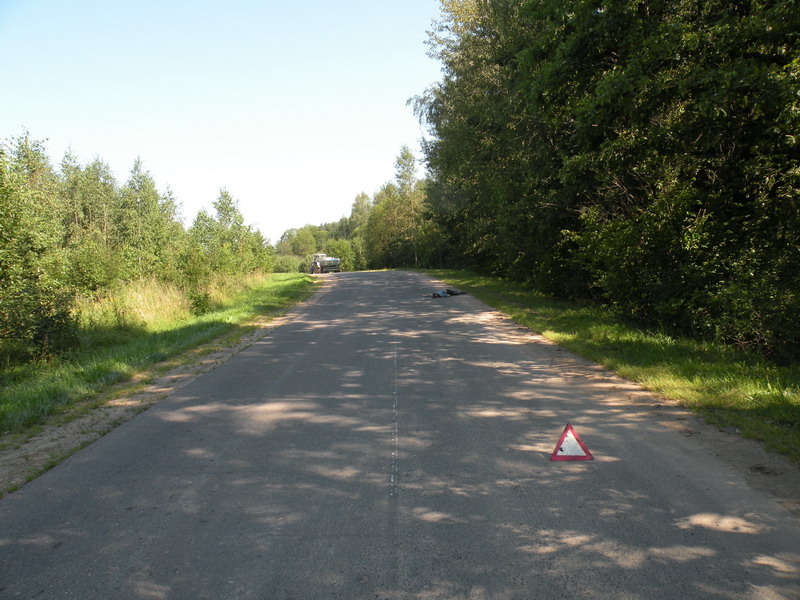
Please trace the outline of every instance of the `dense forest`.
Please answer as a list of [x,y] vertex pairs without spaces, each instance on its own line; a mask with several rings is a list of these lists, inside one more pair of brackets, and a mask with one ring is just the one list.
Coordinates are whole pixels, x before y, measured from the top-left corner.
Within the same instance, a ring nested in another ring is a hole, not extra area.
[[298,251],[293,245],[340,238],[350,241],[334,247],[356,268],[386,266],[464,266],[531,284],[541,291],[569,299],[607,304],[623,317],[651,327],[756,349],[783,363],[800,357],[800,5],[796,1],[596,0],[442,0],[442,17],[429,36],[430,53],[443,64],[443,80],[413,99],[414,108],[430,135],[423,142],[428,179],[414,183],[406,166],[414,160],[406,147],[398,158],[396,179],[372,198],[358,197],[350,217],[337,223],[290,231],[278,245],[278,254]]
[[542,291],[570,298],[607,303],[628,319],[693,335],[756,348],[783,362],[800,356],[800,23],[800,3],[793,0],[557,0],[443,0],[443,16],[430,36],[430,50],[443,64],[443,80],[415,99],[415,108],[431,134],[424,150],[431,180],[427,188],[427,211],[457,259],[496,274],[530,282]]
[[109,294],[119,282],[153,277],[182,287],[201,311],[208,283],[220,274],[306,270],[310,254],[320,251],[342,258],[345,270],[396,267],[467,267],[530,284],[546,294],[610,306],[621,316],[643,325],[757,349],[778,362],[794,362],[800,355],[800,139],[800,5],[795,1],[591,0],[442,0],[442,15],[429,35],[430,54],[442,63],[442,80],[410,101],[428,133],[422,145],[428,177],[417,180],[415,158],[407,147],[400,148],[393,179],[372,195],[356,195],[350,214],[337,222],[288,229],[274,247],[244,222],[235,200],[222,189],[211,213],[201,211],[188,229],[182,225],[172,193],[161,193],[138,161],[124,184],[118,184],[100,159],[84,166],[68,155],[57,170],[49,164],[42,145],[23,136],[0,146],[0,347],[33,354],[59,345],[58,332],[68,332],[76,297]]

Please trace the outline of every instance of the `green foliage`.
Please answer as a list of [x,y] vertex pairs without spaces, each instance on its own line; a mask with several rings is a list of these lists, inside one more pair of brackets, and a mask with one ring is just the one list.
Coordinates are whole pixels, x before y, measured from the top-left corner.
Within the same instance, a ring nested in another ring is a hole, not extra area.
[[348,237],[352,239],[362,237],[368,222],[369,216],[372,210],[373,204],[368,195],[363,192],[356,197],[352,206],[351,214],[348,220],[348,226],[344,236],[338,237]]
[[91,399],[111,384],[128,380],[138,372],[147,371],[152,365],[226,334],[234,335],[234,340],[253,328],[251,324],[257,318],[279,314],[311,293],[313,282],[307,275],[265,275],[238,279],[227,283],[221,296],[206,299],[209,304],[200,316],[187,315],[184,292],[181,288],[153,280],[120,286],[114,295],[91,300],[85,298],[80,302],[81,316],[77,332],[82,341],[81,347],[48,362],[16,366],[0,372],[0,431],[11,431],[42,422],[46,417],[76,402]]
[[246,225],[234,199],[223,189],[214,205],[215,217],[201,211],[188,234],[179,219],[179,206],[170,191],[159,193],[152,177],[137,159],[125,184],[119,187],[106,164],[98,159],[83,167],[71,153],[64,157],[59,174],[52,169],[43,145],[25,135],[0,144],[0,369],[36,358],[50,358],[73,347],[86,336],[76,336],[76,323],[81,321],[82,298],[104,299],[124,281],[154,280],[180,285],[190,297],[195,313],[209,311],[210,290],[220,277],[270,271],[273,252],[259,232]]
[[416,161],[410,149],[406,146],[402,146],[395,163],[395,169],[396,173],[395,180],[397,186],[401,193],[410,194],[413,190],[416,183]]
[[800,110],[800,6],[795,2],[696,2],[688,0],[654,3],[626,0],[603,2],[537,0],[461,1],[443,3],[443,17],[430,37],[431,52],[443,62],[444,79],[415,100],[416,113],[427,123],[431,136],[424,149],[432,180],[428,190],[429,215],[447,240],[453,262],[461,260],[493,273],[535,283],[542,290],[568,297],[603,300],[620,313],[640,322],[759,349],[777,360],[788,361],[800,357],[800,279],[792,267],[800,258],[800,155],[797,151]]
[[353,270],[364,270],[368,268],[368,260],[364,240],[362,236],[356,236],[349,240],[353,251]]
[[351,271],[355,270],[356,256],[352,242],[346,239],[333,239],[328,242],[325,247],[325,253],[331,256],[341,258],[341,269],[344,271]]
[[0,303],[0,365],[32,358],[47,358],[56,353],[72,348],[77,342],[74,319],[71,313],[71,294],[52,282],[37,280],[8,281],[3,285]]
[[109,288],[119,276],[122,269],[119,248],[114,246],[112,239],[113,231],[113,217],[117,210],[118,193],[114,179],[107,165],[97,160],[82,168],[73,156],[68,154],[62,162],[61,195],[63,202],[64,246],[68,281],[79,291],[88,292]]
[[306,226],[298,231],[297,235],[292,240],[292,253],[299,256],[313,254],[317,247],[317,242],[310,226]]
[[180,260],[183,275],[182,282],[188,287],[200,293],[214,278],[225,275],[240,275],[256,271],[270,272],[272,268],[272,252],[261,234],[245,224],[237,203],[226,190],[222,189],[213,205],[216,213],[213,217],[205,209],[199,212],[188,232],[188,238]]
[[37,357],[45,357],[72,346],[75,340],[70,309],[70,291],[63,281],[62,257],[58,243],[64,234],[58,216],[57,179],[40,144],[24,136],[15,140],[12,147],[0,146],[0,364]]
[[308,271],[310,262],[308,262],[301,257],[283,254],[280,254],[275,257],[274,264],[274,273],[305,273]]
[[375,195],[372,208],[363,231],[364,243],[369,266],[377,268],[386,267],[421,266],[430,262],[428,256],[421,255],[421,239],[420,234],[426,215],[426,197],[425,182],[418,181],[415,176],[415,159],[409,149],[403,146],[395,164],[396,172],[395,182],[385,184]]
[[150,276],[154,271],[160,274],[165,272],[169,259],[171,235],[174,231],[172,225],[176,217],[174,204],[170,198],[161,196],[158,192],[152,176],[144,170],[141,161],[137,159],[128,180],[119,192],[117,209],[114,214],[113,239],[121,254],[124,267],[121,276],[126,279],[135,279]]
[[309,256],[319,251],[324,247],[331,235],[330,229],[336,228],[334,226],[322,226],[306,225],[301,228],[287,230],[282,236],[276,246],[276,250],[279,255]]
[[416,159],[408,147],[403,145],[395,163],[396,174],[394,182],[388,182],[371,198],[363,192],[354,199],[350,216],[340,218],[338,222],[287,230],[276,245],[276,251],[279,256],[311,257],[315,252],[322,252],[342,259],[343,270],[413,266],[428,266],[442,264],[447,252],[446,240],[440,233],[440,226],[431,220],[428,210],[427,182],[416,179]]

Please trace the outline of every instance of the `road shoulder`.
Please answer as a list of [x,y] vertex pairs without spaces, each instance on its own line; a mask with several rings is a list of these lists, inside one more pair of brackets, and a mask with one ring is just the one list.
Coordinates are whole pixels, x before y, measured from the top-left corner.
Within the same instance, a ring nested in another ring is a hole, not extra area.
[[0,498],[11,493],[109,432],[228,360],[277,328],[292,320],[302,311],[315,304],[331,285],[326,281],[313,296],[283,315],[257,322],[253,331],[227,343],[218,339],[141,372],[130,381],[109,388],[98,397],[71,406],[62,413],[52,416],[43,424],[24,431],[0,434]]

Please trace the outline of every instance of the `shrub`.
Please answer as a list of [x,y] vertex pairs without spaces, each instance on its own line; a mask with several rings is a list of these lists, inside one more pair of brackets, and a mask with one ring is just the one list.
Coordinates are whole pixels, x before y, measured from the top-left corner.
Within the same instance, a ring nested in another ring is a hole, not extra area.
[[290,255],[279,255],[275,257],[273,268],[274,273],[291,273],[306,272],[306,264],[303,258]]

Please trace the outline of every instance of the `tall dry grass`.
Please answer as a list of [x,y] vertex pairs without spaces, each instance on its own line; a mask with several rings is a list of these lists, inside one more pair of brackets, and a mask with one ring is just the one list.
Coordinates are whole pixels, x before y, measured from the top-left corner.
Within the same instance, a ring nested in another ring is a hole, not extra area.
[[187,293],[176,285],[151,279],[144,279],[118,285],[111,293],[98,297],[82,297],[77,300],[75,307],[75,315],[80,333],[86,333],[94,330],[113,329],[121,329],[125,330],[141,328],[151,331],[159,331],[174,324],[187,320],[192,316],[191,305]]
[[207,296],[209,306],[199,315],[192,303],[192,292],[154,280],[143,280],[119,285],[113,293],[95,298],[81,298],[75,308],[80,346],[75,351],[42,362],[20,365],[0,371],[0,432],[18,430],[40,422],[49,415],[79,400],[91,398],[107,385],[128,380],[135,373],[163,360],[224,335],[248,332],[255,320],[280,313],[310,295],[315,285],[313,277],[300,274],[256,275],[220,279],[201,292]]

